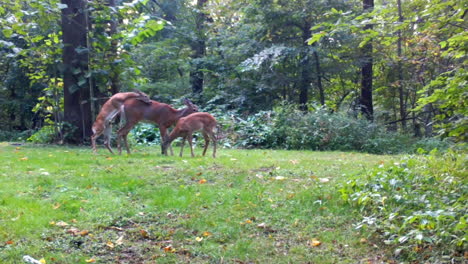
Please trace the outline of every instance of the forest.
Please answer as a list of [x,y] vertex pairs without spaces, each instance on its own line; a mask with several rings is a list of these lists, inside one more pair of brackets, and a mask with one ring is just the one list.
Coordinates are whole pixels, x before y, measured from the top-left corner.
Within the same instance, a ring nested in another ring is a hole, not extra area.
[[[23,0],[9,0],[0,3],[0,263],[323,263],[466,263],[468,256],[467,216],[468,186],[467,168],[468,100],[468,1],[453,0]],[[103,140],[106,147],[127,138],[132,151],[117,156],[105,150],[93,124],[102,123],[102,114],[110,97],[130,94],[139,98],[125,100],[108,115],[120,114],[111,130],[112,140]],[[195,151],[182,153],[183,141],[179,155],[167,155],[172,141],[182,134],[190,117],[209,122],[210,134],[195,135]],[[151,114],[155,125],[141,122],[143,112]],[[209,140],[219,143],[205,155]],[[207,141],[201,156],[201,138]]]
[[[467,135],[467,25],[466,21],[467,3],[453,0],[381,1],[368,0],[358,1],[341,0],[321,1],[302,0],[208,1],[161,0],[107,1],[14,1],[4,2],[0,7],[0,73],[1,83],[0,140],[27,140],[38,143],[59,143],[88,144],[93,122],[101,106],[112,94],[137,89],[147,93],[152,99],[177,106],[182,105],[183,98],[189,98],[204,111],[214,113],[223,125],[226,146],[302,149],[338,149],[377,152],[392,152],[391,148],[395,143],[421,141],[421,144],[440,145],[440,141],[464,142]],[[153,128],[141,125],[134,132],[137,142],[150,142]],[[355,138],[344,142],[342,137]]]

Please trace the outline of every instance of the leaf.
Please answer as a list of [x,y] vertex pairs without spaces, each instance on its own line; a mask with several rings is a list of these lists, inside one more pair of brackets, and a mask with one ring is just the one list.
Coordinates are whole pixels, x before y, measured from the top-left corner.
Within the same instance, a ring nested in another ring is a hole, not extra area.
[[46,264],[46,260],[43,258],[42,258],[38,261],[42,264]]
[[198,242],[201,242],[203,239],[203,237],[197,237],[194,239]]
[[123,235],[121,236],[117,239],[115,243],[118,245],[122,245],[123,244],[123,240],[124,236]]
[[205,231],[205,233],[204,231],[202,235],[205,237],[208,237],[212,235],[212,233],[207,231]]
[[109,241],[106,243],[106,246],[110,248],[111,249],[113,249],[115,247],[113,242]]
[[145,238],[148,238],[149,236],[148,232],[146,230],[142,229],[140,231],[140,235]]
[[319,246],[322,244],[319,240],[315,239],[313,239],[310,241],[310,245],[314,247],[318,247]]
[[93,258],[91,258],[87,260],[84,261],[87,263],[93,263],[97,261]]
[[65,227],[69,225],[69,224],[63,221],[58,221],[60,222],[55,223],[55,225],[61,227]]
[[200,181],[199,179],[199,184],[204,184],[208,181],[205,179],[201,179]]

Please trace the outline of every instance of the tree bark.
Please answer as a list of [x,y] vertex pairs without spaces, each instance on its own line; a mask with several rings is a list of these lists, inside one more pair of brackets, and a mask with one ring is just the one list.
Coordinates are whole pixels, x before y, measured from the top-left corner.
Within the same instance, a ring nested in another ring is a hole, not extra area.
[[[399,100],[400,112],[400,116],[402,120],[402,129],[406,131],[406,106],[404,100],[403,76],[402,64],[401,59],[402,61],[402,40],[401,31],[402,30],[398,29],[397,55],[398,55],[398,78]],[[398,9],[399,21],[400,23],[403,22],[402,12],[401,5],[401,0],[397,0]]]
[[66,4],[67,8],[62,9],[62,35],[64,47],[62,56],[64,68],[63,74],[64,88],[64,121],[72,125],[75,129],[68,139],[68,143],[83,143],[91,134],[91,103],[90,92],[87,79],[85,75],[88,69],[87,31],[87,19],[85,9],[87,4],[82,0],[61,0],[61,4]]
[[[362,75],[361,84],[360,109],[362,114],[369,120],[373,120],[373,100],[372,95],[373,73],[373,57],[372,53],[373,49],[372,41],[370,39],[361,49],[362,54],[363,58],[363,64],[361,68],[361,77]],[[374,4],[374,0],[363,0],[363,7],[364,11],[372,11]],[[364,27],[364,30],[368,30],[374,28],[370,23]]]
[[193,94],[201,94],[203,91],[204,78],[204,74],[202,70],[203,67],[200,62],[200,59],[204,58],[206,54],[206,43],[205,28],[205,24],[208,20],[207,15],[202,11],[208,0],[197,0],[196,7],[197,13],[195,16],[195,23],[196,31],[197,38],[191,42],[191,47],[193,52],[191,57],[192,59],[192,67],[190,71],[190,81]]

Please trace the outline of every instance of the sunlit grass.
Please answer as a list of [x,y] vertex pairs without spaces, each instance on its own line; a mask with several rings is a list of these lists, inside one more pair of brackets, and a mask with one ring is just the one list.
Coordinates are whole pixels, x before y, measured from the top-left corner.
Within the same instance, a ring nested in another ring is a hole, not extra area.
[[[353,153],[269,150],[220,150],[216,159],[200,156],[201,148],[196,149],[197,157],[191,158],[186,150],[185,157],[164,157],[159,154],[159,147],[138,147],[132,155],[110,155],[102,148],[99,155],[93,155],[89,148],[24,145],[17,147],[1,142],[0,147],[0,263],[19,263],[23,255],[30,255],[38,259],[43,258],[49,263],[85,263],[91,259],[99,263],[164,263],[185,262],[196,263],[245,262],[268,263],[355,263],[378,255],[371,245],[361,242],[361,236],[352,228],[358,213],[341,200],[336,186],[350,176],[380,164],[390,162],[394,157]],[[321,241],[320,246],[311,245],[312,240]],[[90,233],[79,234],[83,229]]]

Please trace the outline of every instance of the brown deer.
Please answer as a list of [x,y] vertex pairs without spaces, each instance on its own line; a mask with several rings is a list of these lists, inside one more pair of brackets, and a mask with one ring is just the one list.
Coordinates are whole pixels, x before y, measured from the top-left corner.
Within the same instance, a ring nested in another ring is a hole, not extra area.
[[[158,125],[159,127],[162,142],[167,135],[167,129],[176,123],[181,118],[193,113],[198,112],[198,107],[189,100],[185,98],[184,102],[187,107],[178,110],[167,104],[155,101],[151,101],[150,106],[138,100],[131,99],[126,101],[124,104],[124,111],[126,119],[126,123],[118,132],[117,142],[120,155],[121,153],[121,140],[123,139],[128,155],[130,152],[127,141],[127,136],[131,129],[140,121],[147,121]],[[166,152],[162,151],[162,154],[167,154]]]
[[210,140],[210,138],[213,142],[213,157],[216,158],[216,143],[217,139],[215,134],[217,125],[216,119],[208,113],[204,112],[197,112],[182,118],[177,122],[176,127],[172,131],[169,136],[165,137],[163,143],[163,153],[167,153],[167,149],[170,145],[172,141],[179,137],[183,137],[182,142],[180,154],[179,156],[182,157],[185,140],[187,140],[189,144],[191,151],[191,156],[194,157],[192,142],[192,134],[196,131],[201,130],[205,141],[205,144],[203,152],[203,156],[205,156]]
[[101,109],[92,127],[93,134],[91,137],[92,148],[94,153],[97,154],[96,145],[96,141],[98,137],[104,134],[105,139],[104,144],[109,151],[113,154],[110,144],[110,138],[112,130],[112,125],[111,123],[119,113],[123,112],[122,109],[124,102],[129,99],[135,99],[140,101],[146,104],[150,104],[151,102],[150,98],[144,93],[140,91],[136,90],[135,92],[128,92],[118,93],[109,98],[104,104]]

